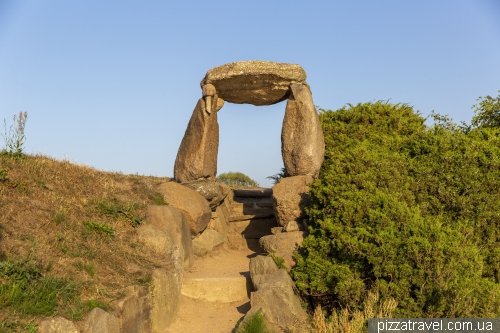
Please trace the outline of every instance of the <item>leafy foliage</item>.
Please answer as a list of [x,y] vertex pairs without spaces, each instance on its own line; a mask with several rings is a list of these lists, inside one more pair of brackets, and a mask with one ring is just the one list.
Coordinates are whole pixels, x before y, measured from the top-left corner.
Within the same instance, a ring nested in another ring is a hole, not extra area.
[[248,176],[240,172],[227,172],[219,175],[217,178],[220,182],[227,184],[225,185],[234,186],[239,186],[258,187],[259,185],[258,183],[253,180]]
[[281,168],[280,172],[271,176],[266,177],[266,179],[268,179],[273,180],[273,184],[277,184],[280,179],[284,177],[285,177],[285,167]]
[[478,99],[479,103],[474,105],[473,108],[475,112],[472,122],[472,126],[477,127],[500,127],[500,93],[496,98],[490,97],[492,96],[480,97]]
[[319,298],[327,307],[336,304],[351,310],[362,308],[362,301],[369,290],[379,292],[383,298],[394,298],[400,306],[393,313],[399,317],[491,317],[500,315],[500,249],[500,217],[497,212],[500,195],[500,131],[496,128],[478,128],[467,130],[438,123],[429,127],[424,124],[425,119],[408,105],[380,102],[349,105],[335,112],[322,110],[320,115],[326,143],[325,159],[318,179],[313,182],[310,192],[313,204],[306,209],[311,221],[310,234],[304,241],[305,253],[297,255],[298,264],[292,272],[300,289]]

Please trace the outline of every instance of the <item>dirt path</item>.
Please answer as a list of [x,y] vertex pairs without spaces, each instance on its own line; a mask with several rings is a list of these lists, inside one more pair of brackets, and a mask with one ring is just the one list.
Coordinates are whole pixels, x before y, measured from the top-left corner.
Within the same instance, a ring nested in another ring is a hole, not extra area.
[[[199,299],[191,299],[185,296],[181,296],[180,307],[176,321],[165,331],[168,333],[228,333],[232,332],[236,324],[246,313],[250,308],[250,303],[248,297],[240,301],[231,303],[211,302]],[[242,249],[240,250],[222,250],[202,258],[196,258],[193,269],[184,273],[184,279],[193,278],[215,278],[219,277],[223,278],[240,276],[249,274],[249,259],[257,255],[255,251],[248,249]]]

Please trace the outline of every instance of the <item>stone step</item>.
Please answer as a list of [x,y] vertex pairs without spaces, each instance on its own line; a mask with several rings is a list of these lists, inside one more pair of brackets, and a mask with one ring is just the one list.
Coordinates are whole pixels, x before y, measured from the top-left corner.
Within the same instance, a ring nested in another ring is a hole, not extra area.
[[229,217],[229,222],[235,222],[249,220],[254,220],[267,219],[267,220],[275,218],[273,213],[268,213],[266,214],[262,214],[244,215],[233,215]]
[[194,299],[201,299],[213,302],[229,303],[238,301],[249,298],[252,287],[252,286],[249,274],[236,277],[220,277],[198,278],[184,278],[181,290],[181,294]]
[[264,236],[272,234],[272,228],[278,226],[274,217],[273,218],[261,219],[255,219],[241,220],[235,221],[228,223],[228,233],[239,234],[243,236],[244,238],[257,239]]
[[271,198],[272,196],[272,189],[271,189],[265,188],[267,189],[233,189],[234,197],[255,198]]

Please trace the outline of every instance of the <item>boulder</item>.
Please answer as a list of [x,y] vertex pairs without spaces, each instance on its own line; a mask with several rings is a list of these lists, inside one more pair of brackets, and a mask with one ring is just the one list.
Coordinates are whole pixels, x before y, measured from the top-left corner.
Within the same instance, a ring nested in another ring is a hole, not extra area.
[[290,87],[291,92],[290,97],[287,102],[285,114],[282,127],[281,142],[282,140],[282,155],[286,176],[291,176],[308,175],[313,177],[317,177],[324,157],[325,146],[323,133],[318,114],[314,105],[309,87],[301,84],[292,84]]
[[215,212],[212,212],[212,218],[207,228],[210,229],[217,231],[223,238],[225,243],[227,239],[228,229],[228,217],[225,212],[225,210],[221,207],[223,206],[218,206]]
[[66,319],[58,316],[59,317],[48,318],[42,321],[38,327],[37,332],[42,333],[79,333],[73,322]]
[[153,272],[151,284],[152,288],[151,324],[151,329],[152,333],[163,333],[167,327],[174,322],[180,305],[180,298],[182,283],[182,267],[177,267],[171,270],[158,269]]
[[305,236],[306,236],[306,232],[298,231],[293,232],[284,232],[266,236],[260,238],[259,243],[264,252],[273,253],[278,256],[283,258],[285,262],[285,265],[289,271],[295,264],[295,260],[293,258],[293,253],[299,249]]
[[116,303],[115,308],[115,312],[117,315],[120,326],[120,333],[150,333],[150,307],[147,289],[141,286],[128,286],[123,292],[127,295]]
[[193,248],[195,256],[201,257],[211,252],[220,248],[224,243],[224,238],[217,231],[210,229],[206,229],[203,233],[192,241],[193,243]]
[[170,182],[159,185],[157,190],[162,194],[169,205],[178,208],[186,217],[192,235],[196,235],[205,229],[211,218],[211,210],[206,199],[197,192],[180,184],[173,182]]
[[113,315],[108,313],[100,308],[95,308],[91,310],[86,319],[84,324],[83,333],[120,333],[119,320]]
[[260,255],[255,257],[250,260],[249,266],[250,276],[255,291],[259,289],[260,281],[262,276],[272,274],[279,270],[272,258],[268,256],[264,256]]
[[182,185],[186,186],[194,190],[204,197],[209,203],[209,205],[212,211],[215,211],[217,207],[225,198],[231,190],[228,186],[216,180],[210,179],[203,179],[182,183]]
[[310,176],[296,176],[290,177],[281,178],[273,188],[272,201],[274,214],[278,225],[285,227],[289,222],[294,221],[298,224],[302,224],[302,221],[306,216],[304,208],[311,203],[308,193],[309,189],[308,184],[312,182],[313,178]]
[[[217,120],[217,112],[206,113],[205,103],[205,99],[199,99],[189,122],[177,154],[174,166],[174,179],[180,182],[186,182],[206,178],[214,179],[217,171],[217,160],[219,140],[219,126]],[[217,94],[212,99],[212,110],[216,111],[223,105],[218,102]]]
[[289,86],[293,83],[305,83],[306,73],[300,65],[294,64],[270,62],[271,61],[242,61],[238,62],[234,62],[210,69],[200,83],[201,87],[207,84],[211,84],[215,86],[219,97],[229,102],[240,104],[246,103],[259,106],[264,105],[271,105],[282,101],[288,98],[289,94]]
[[140,240],[145,243],[146,247],[150,248],[157,253],[166,254],[171,250],[172,246],[179,246],[181,253],[181,257],[184,268],[190,268],[193,264],[193,248],[189,225],[185,216],[180,210],[172,206],[148,206],[146,213],[145,223],[138,228],[137,232]]
[[279,326],[284,329],[290,328],[296,324],[305,322],[308,316],[302,308],[298,293],[293,282],[285,269],[278,269],[271,258],[267,259],[260,258],[263,256],[258,256],[250,259],[250,267],[252,283],[257,291],[251,292],[251,309],[250,314],[260,309],[268,322]]

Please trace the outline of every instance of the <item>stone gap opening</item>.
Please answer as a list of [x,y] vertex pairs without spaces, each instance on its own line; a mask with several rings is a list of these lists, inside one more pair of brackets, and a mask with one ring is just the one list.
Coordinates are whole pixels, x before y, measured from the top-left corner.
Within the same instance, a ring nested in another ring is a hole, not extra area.
[[256,106],[248,104],[242,104],[226,103],[218,113],[219,129],[219,147],[217,167],[217,175],[226,172],[241,172],[253,179],[262,187],[273,187],[273,181],[265,178],[279,172],[283,166],[281,154],[281,129],[284,113],[284,102],[268,106]]

